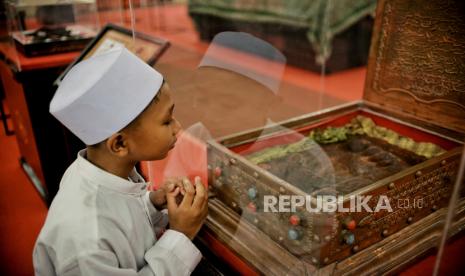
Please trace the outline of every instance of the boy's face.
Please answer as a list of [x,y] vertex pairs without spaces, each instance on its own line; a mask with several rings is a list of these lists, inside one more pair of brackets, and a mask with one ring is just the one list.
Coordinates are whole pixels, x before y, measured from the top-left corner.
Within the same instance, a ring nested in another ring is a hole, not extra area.
[[153,160],[157,160],[165,158],[170,150],[173,148],[176,142],[176,136],[182,127],[177,120],[173,117],[174,105],[169,86],[165,83],[162,87],[157,101],[153,101],[140,116],[137,120],[134,125],[130,127],[127,140],[129,148],[129,154],[134,161]]

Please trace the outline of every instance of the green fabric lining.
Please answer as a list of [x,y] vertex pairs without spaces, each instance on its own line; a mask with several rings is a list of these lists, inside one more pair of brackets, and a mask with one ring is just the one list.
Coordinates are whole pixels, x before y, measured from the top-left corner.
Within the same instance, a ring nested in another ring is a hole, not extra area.
[[351,120],[351,122],[341,127],[328,127],[324,129],[316,129],[311,131],[308,136],[297,142],[285,145],[281,145],[268,148],[252,154],[246,157],[254,164],[258,164],[270,161],[285,156],[290,153],[300,152],[308,149],[317,143],[320,144],[327,144],[345,141],[351,136],[356,135],[365,135],[386,141],[386,142],[425,157],[430,158],[447,152],[437,145],[427,142],[417,142],[410,138],[401,135],[394,131],[381,126],[377,126],[371,118],[365,117],[360,115]]

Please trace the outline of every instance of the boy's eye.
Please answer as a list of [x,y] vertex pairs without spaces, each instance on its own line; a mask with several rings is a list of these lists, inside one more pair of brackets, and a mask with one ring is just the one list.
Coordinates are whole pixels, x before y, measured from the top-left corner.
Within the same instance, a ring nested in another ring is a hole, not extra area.
[[171,118],[163,123],[165,124],[163,125],[167,125],[171,124],[172,120],[172,118]]

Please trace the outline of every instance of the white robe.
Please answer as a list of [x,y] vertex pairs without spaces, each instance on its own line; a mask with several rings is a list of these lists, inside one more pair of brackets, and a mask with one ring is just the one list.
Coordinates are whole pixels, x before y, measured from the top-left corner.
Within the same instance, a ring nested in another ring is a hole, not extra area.
[[77,160],[67,169],[60,184],[60,188],[50,207],[46,221],[37,239],[33,254],[35,275],[189,275],[200,261],[201,253],[185,235],[173,230],[167,230],[157,241],[157,237],[161,234],[168,222],[166,211],[157,211],[151,203],[146,188],[147,184],[134,169],[130,176],[130,181],[111,174],[86,161],[85,150],[79,152]]

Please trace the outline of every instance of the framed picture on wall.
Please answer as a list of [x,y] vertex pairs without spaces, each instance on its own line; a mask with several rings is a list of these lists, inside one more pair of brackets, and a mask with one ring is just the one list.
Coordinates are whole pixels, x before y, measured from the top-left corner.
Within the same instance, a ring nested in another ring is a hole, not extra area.
[[92,56],[108,51],[115,47],[123,46],[135,54],[152,67],[158,59],[170,45],[169,41],[161,38],[151,36],[138,32],[134,32],[134,38],[132,31],[123,27],[112,24],[107,24],[91,42],[87,46],[81,53],[64,71],[55,81],[55,85],[59,85],[66,74],[75,64]]

